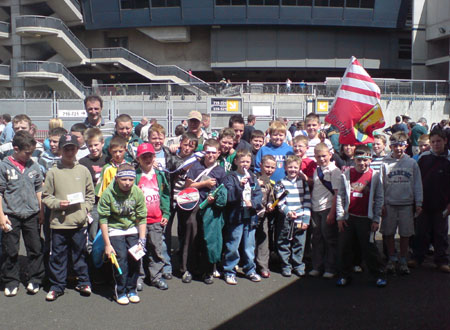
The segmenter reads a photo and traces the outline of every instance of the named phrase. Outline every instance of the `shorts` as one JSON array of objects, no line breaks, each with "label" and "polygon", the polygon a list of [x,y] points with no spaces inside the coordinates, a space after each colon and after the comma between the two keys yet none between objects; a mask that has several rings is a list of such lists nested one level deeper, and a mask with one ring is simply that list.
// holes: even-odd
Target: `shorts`
[{"label": "shorts", "polygon": [[398,226],[398,232],[401,237],[409,237],[414,235],[414,214],[412,205],[394,205],[385,205],[386,213],[382,220],[381,226],[381,230],[380,230],[383,235],[390,236],[395,235]]}]

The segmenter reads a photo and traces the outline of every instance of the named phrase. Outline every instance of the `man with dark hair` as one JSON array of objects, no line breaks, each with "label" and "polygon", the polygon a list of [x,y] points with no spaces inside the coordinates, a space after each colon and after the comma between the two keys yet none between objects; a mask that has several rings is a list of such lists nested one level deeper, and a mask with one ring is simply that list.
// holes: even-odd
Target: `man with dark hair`
[{"label": "man with dark hair", "polygon": [[134,131],[136,135],[140,137],[142,128],[146,126],[148,122],[148,119],[146,117],[142,117],[140,123],[135,127]]},{"label": "man with dark hair", "polygon": [[229,127],[233,129],[235,132],[234,150],[237,151],[241,149],[246,149],[250,150],[252,149],[250,143],[242,139],[243,134],[245,125],[243,117],[239,114],[235,114],[230,117],[229,122]]},{"label": "man with dark hair", "polygon": [[247,124],[244,128],[243,139],[248,142],[250,143],[251,138],[252,134],[255,129],[254,126],[256,122],[256,116],[252,115],[249,115],[247,118]]},{"label": "man with dark hair", "polygon": [[385,133],[390,135],[395,133],[399,131],[404,131],[407,135],[409,132],[408,128],[406,124],[402,122],[402,117],[400,116],[396,116],[395,120],[395,124],[385,129],[384,132]]},{"label": "man with dark hair", "polygon": [[87,115],[87,117],[84,122],[87,128],[91,128],[95,127],[100,128],[104,136],[111,136],[114,131],[113,126],[115,125],[111,122],[105,123],[102,117],[103,102],[101,97],[97,95],[90,95],[85,98],[84,103],[85,108]]},{"label": "man with dark hair", "polygon": [[0,136],[0,143],[3,144],[9,142],[13,139],[14,135],[14,131],[12,126],[11,117],[9,114],[3,114],[3,120],[6,126]]}]

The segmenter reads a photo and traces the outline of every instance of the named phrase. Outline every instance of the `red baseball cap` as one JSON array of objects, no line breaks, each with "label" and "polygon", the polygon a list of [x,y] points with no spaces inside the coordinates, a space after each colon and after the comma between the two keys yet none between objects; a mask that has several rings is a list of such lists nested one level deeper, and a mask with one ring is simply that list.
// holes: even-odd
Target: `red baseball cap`
[{"label": "red baseball cap", "polygon": [[153,145],[149,143],[144,143],[140,145],[139,144],[137,151],[137,157],[139,157],[144,154],[146,153],[150,153],[155,154],[155,151]]}]

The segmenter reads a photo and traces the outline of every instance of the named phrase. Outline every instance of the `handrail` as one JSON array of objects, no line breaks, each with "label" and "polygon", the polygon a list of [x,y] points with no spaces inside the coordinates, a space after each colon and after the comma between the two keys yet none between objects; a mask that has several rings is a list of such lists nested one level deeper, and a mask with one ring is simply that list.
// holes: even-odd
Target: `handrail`
[{"label": "handrail", "polygon": [[19,61],[18,64],[18,72],[47,72],[52,73],[61,74],[73,84],[76,88],[86,95],[88,94],[89,88],[84,86],[65,66],[60,63],[56,62],[36,61]]},{"label": "handrail", "polygon": [[24,15],[16,17],[16,28],[25,27],[40,27],[51,28],[59,30],[65,33],[65,34],[76,46],[88,59],[90,55],[88,48],[83,44],[81,40],[77,38],[73,32],[65,25],[63,21],[57,18],[44,16],[32,15]]},{"label": "handrail", "polygon": [[0,65],[0,75],[6,75],[10,76],[10,66],[8,65]]},{"label": "handrail", "polygon": [[10,33],[10,23],[2,21],[0,21],[0,32],[6,33]]}]

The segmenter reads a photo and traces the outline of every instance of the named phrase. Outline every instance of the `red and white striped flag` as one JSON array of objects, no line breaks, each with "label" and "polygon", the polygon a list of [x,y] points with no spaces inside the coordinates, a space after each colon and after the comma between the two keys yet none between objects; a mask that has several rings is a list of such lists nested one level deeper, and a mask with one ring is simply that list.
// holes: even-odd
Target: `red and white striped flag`
[{"label": "red and white striped flag", "polygon": [[386,126],[380,104],[380,89],[354,56],[350,63],[345,72],[330,111],[325,120],[339,129],[340,133],[339,142],[342,144],[364,144],[373,142],[373,131]]}]

